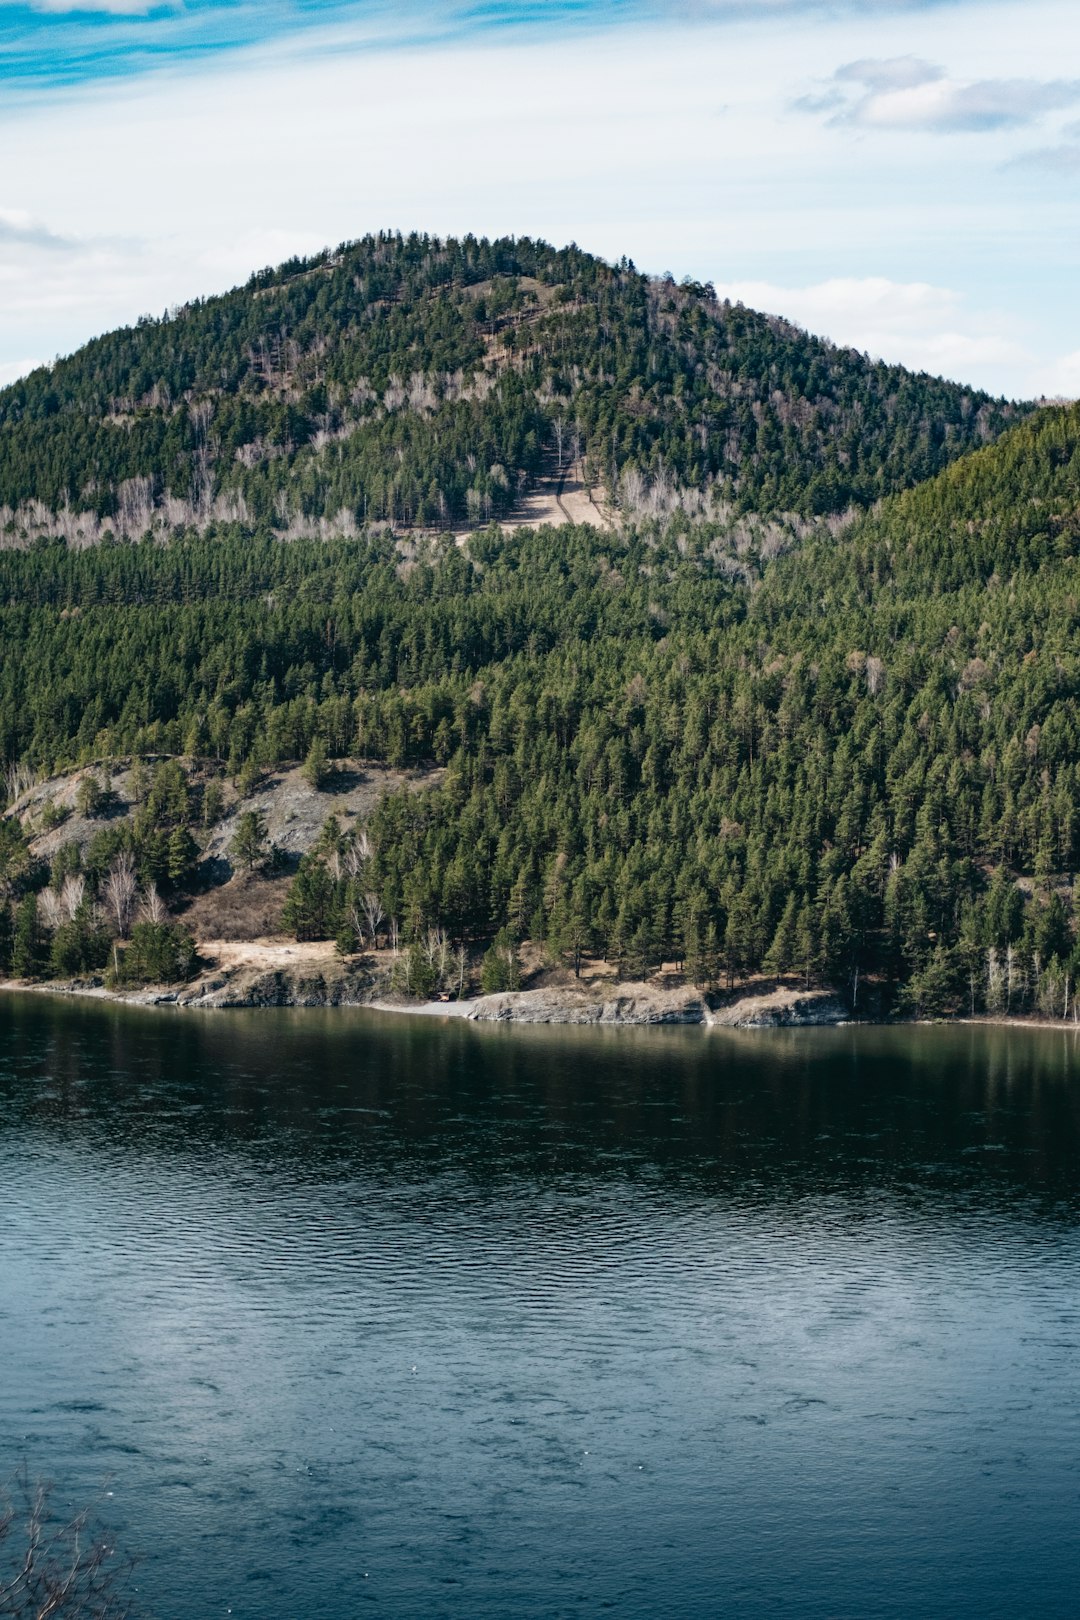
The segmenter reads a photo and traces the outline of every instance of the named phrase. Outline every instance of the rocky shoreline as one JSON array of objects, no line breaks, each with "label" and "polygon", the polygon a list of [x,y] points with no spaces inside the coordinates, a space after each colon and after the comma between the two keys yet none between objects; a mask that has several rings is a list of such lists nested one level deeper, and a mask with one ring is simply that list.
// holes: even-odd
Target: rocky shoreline
[{"label": "rocky shoreline", "polygon": [[846,1022],[849,1015],[840,1000],[829,991],[799,991],[782,987],[764,994],[747,993],[722,1006],[713,1007],[701,993],[691,988],[663,989],[643,983],[624,983],[607,986],[601,994],[567,988],[526,990],[488,995],[457,1003],[394,1004],[387,1002],[371,1003],[380,1010],[435,1016],[455,1016],[474,1022],[511,1022],[532,1024],[609,1025],[697,1025],[738,1028],[826,1025]]},{"label": "rocky shoreline", "polygon": [[[854,1022],[840,997],[826,989],[805,990],[784,985],[708,999],[692,987],[663,987],[656,984],[608,981],[602,984],[557,986],[478,996],[460,1001],[417,1002],[385,995],[385,980],[362,965],[351,965],[328,957],[287,967],[210,970],[189,985],[120,991],[108,990],[100,979],[43,982],[0,981],[0,992],[83,998],[129,1006],[203,1010],[278,1008],[357,1008],[394,1016],[452,1018],[478,1023],[513,1023],[534,1025],[675,1026],[744,1029],[826,1027]],[[1012,1027],[1080,1033],[1077,1022],[989,1015],[949,1019],[949,1024]],[[871,1016],[858,1022],[892,1022]]]},{"label": "rocky shoreline", "polygon": [[583,987],[551,987],[479,996],[470,1000],[418,1003],[387,996],[371,970],[323,958],[316,962],[262,969],[256,966],[208,971],[188,986],[109,991],[100,980],[30,984],[12,980],[0,986],[4,990],[86,997],[123,1004],[193,1009],[363,1007],[386,1013],[461,1018],[472,1022],[586,1025],[692,1025],[740,1028],[832,1025],[848,1021],[847,1009],[832,992],[779,987],[760,993],[750,992],[715,1006],[694,987],[665,988],[645,983],[608,983]]}]

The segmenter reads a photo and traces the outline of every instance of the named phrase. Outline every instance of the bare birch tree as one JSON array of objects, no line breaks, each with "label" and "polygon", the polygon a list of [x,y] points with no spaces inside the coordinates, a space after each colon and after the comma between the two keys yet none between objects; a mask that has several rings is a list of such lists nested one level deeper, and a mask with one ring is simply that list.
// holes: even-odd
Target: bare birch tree
[{"label": "bare birch tree", "polygon": [[452,962],[457,981],[457,999],[461,1000],[463,996],[465,978],[468,967],[468,953],[463,942],[456,947],[453,953]]},{"label": "bare birch tree", "polygon": [[[369,892],[364,894],[360,902],[363,918],[372,947],[377,949],[378,933],[385,916],[383,909],[376,894]],[[358,928],[358,933],[363,932]]]},{"label": "bare birch tree", "polygon": [[145,885],[142,893],[139,910],[141,919],[154,924],[160,924],[166,921],[167,909],[154,881],[150,879]]},{"label": "bare birch tree", "polygon": [[39,779],[36,771],[29,764],[13,761],[4,768],[4,787],[8,803],[13,804],[36,785]]},{"label": "bare birch tree", "polygon": [[103,900],[120,937],[126,937],[135,909],[137,889],[133,857],[125,850],[116,858],[105,879],[102,890]]},{"label": "bare birch tree", "polygon": [[441,926],[427,930],[422,947],[424,958],[436,976],[437,987],[441,989],[447,975],[450,959],[450,947],[448,938]]},{"label": "bare birch tree", "polygon": [[65,877],[59,893],[60,905],[66,921],[73,921],[83,904],[86,896],[86,880],[84,875],[72,873]]},{"label": "bare birch tree", "polygon": [[346,847],[343,857],[346,871],[351,878],[359,878],[372,854],[372,848],[369,836],[365,829],[361,829]]},{"label": "bare birch tree", "polygon": [[51,931],[59,927],[66,919],[59,896],[56,891],[50,888],[46,888],[37,895],[37,910],[39,920],[42,926]]}]

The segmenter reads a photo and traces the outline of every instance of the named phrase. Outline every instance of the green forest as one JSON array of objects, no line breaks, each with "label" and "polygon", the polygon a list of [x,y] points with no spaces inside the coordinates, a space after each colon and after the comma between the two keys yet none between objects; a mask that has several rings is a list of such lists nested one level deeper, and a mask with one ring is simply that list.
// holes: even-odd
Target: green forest
[{"label": "green forest", "polygon": [[[10,540],[0,554],[0,754],[46,771],[117,757],[178,755],[199,762],[199,787],[177,766],[149,776],[136,817],[110,826],[85,878],[87,903],[122,857],[167,898],[194,884],[212,779],[343,757],[446,768],[438,788],[384,797],[362,837],[332,822],[294,876],[286,915],[297,936],[357,942],[363,899],[373,941],[392,927],[405,946],[430,934],[513,968],[513,945],[528,938],[569,967],[596,953],[633,979],[674,960],[703,987],[733,987],[758,972],[836,986],[857,1011],[1070,1013],[1078,959],[1073,878],[1080,861],[1080,408],[1017,408],[863,359],[712,296],[538,244],[376,239],[254,279],[246,289],[107,338],[0,395],[0,501],[75,506],[91,486],[105,519],[124,479],[147,476],[180,490],[200,460],[190,401],[216,390],[203,433],[208,478],[240,481],[249,513],[80,547],[59,536]],[[560,389],[593,477],[618,497],[629,469],[718,493],[716,503],[624,512],[616,528],[479,526],[467,538],[401,527],[434,516],[420,491],[431,485],[453,515],[501,457],[507,498],[551,450],[552,398]],[[365,399],[355,426],[315,452],[309,425],[365,377],[379,401],[389,381],[433,372],[462,374],[458,398],[406,413]],[[9,903],[0,922],[0,966],[34,926],[33,892],[79,877],[71,870],[35,870],[10,819],[0,849]],[[133,925],[129,974],[185,970],[186,941],[164,913]],[[273,517],[276,487],[324,514],[348,505],[356,531],[285,540]],[[289,389],[258,347],[275,322],[293,359]],[[86,909],[78,936],[95,962],[108,959],[110,931]],[[293,448],[263,464],[237,457],[249,434]],[[501,352],[498,380],[468,396],[495,339]],[[57,971],[54,936],[33,942],[37,971]]]},{"label": "green forest", "polygon": [[534,240],[450,240],[380,235],[254,276],[247,286],[114,332],[0,392],[0,530],[15,538],[51,531],[73,541],[197,527],[230,518],[281,533],[344,532],[379,521],[438,528],[505,515],[551,458],[580,460],[585,480],[633,517],[642,506],[727,502],[743,512],[837,513],[923,480],[1019,418],[1025,408],[827,344],[776,318],[718,301],[711,286],[645,277],[626,261],[614,267],[573,247],[561,251]]}]

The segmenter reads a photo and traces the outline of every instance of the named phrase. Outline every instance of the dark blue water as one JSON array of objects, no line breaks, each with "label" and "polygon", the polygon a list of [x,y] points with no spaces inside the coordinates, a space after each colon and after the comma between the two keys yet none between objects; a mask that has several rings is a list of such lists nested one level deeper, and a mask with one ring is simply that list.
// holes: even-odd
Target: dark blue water
[{"label": "dark blue water", "polygon": [[139,1555],[139,1597],[158,1620],[516,1616],[1076,1616],[1080,1512],[1080,1049],[1064,1034],[961,1029],[769,1032],[517,1030],[346,1013],[148,1014],[30,997],[0,1001],[0,1454],[10,1470],[22,1458],[74,1505],[99,1495],[119,1543]]}]

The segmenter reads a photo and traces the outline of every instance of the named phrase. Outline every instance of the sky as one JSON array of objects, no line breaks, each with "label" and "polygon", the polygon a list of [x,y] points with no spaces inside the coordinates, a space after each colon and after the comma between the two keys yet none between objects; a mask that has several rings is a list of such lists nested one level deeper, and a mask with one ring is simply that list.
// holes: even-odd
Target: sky
[{"label": "sky", "polygon": [[94,334],[245,280],[253,269],[384,228],[542,236],[658,272],[712,281],[720,293],[787,317],[839,343],[1013,397],[1080,396],[1080,304],[1076,292],[1080,181],[1080,7],[1075,0],[397,0],[0,0],[0,384],[75,348]]}]

